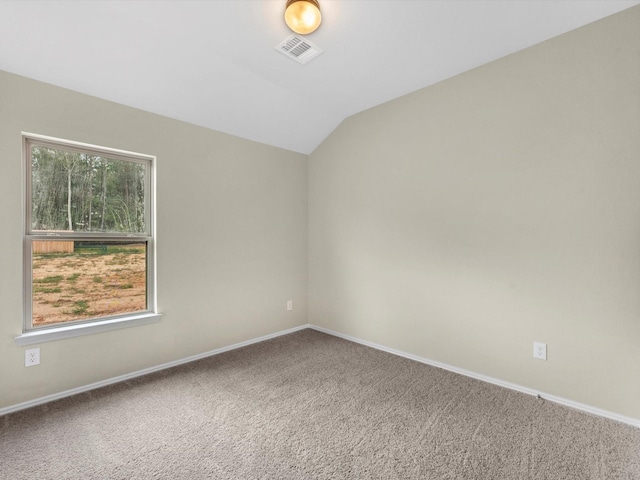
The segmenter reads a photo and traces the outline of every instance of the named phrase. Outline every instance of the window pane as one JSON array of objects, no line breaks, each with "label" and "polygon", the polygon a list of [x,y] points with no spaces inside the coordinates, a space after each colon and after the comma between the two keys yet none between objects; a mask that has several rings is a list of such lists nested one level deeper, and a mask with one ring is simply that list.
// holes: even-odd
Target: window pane
[{"label": "window pane", "polygon": [[32,326],[36,327],[67,322],[143,311],[147,310],[147,242],[113,241],[89,242],[57,239],[32,241]]},{"label": "window pane", "polygon": [[147,204],[145,181],[148,177],[148,164],[111,158],[103,156],[31,144],[31,227],[33,231],[60,231],[126,233],[147,233]]}]

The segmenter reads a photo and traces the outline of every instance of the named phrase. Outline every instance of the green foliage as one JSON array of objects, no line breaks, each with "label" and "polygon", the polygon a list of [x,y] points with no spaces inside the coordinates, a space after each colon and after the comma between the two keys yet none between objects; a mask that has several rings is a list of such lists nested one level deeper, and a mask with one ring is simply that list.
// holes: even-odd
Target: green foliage
[{"label": "green foliage", "polygon": [[62,291],[60,287],[55,287],[49,288],[51,287],[46,287],[34,286],[33,289],[33,293],[59,293]]},{"label": "green foliage", "polygon": [[74,253],[85,255],[83,256],[91,255],[95,256],[107,254],[108,249],[107,245],[101,244],[97,244],[94,242],[75,242],[74,249]]},{"label": "green foliage", "polygon": [[34,283],[59,284],[63,280],[63,276],[59,275],[57,276],[48,276],[44,278],[40,279],[34,281]]},{"label": "green foliage", "polygon": [[73,273],[73,274],[67,277],[67,281],[71,282],[75,282],[79,278],[81,274],[79,273]]},{"label": "green foliage", "polygon": [[103,281],[102,277],[98,276],[94,276],[93,278],[93,282],[96,283],[102,283]]},{"label": "green foliage", "polygon": [[33,230],[57,230],[140,233],[145,231],[145,176],[149,174],[145,164],[60,149],[34,145],[31,150],[32,226]]},{"label": "green foliage", "polygon": [[136,255],[145,252],[145,244],[126,244],[103,242],[104,243],[90,242],[81,242],[75,241],[74,254],[80,254],[84,256],[96,256],[117,254],[117,258],[132,255]]},{"label": "green foliage", "polygon": [[108,245],[108,253],[116,253],[122,255],[133,255],[137,254],[144,253],[145,249],[143,246],[139,247],[123,246]]},{"label": "green foliage", "polygon": [[76,315],[81,315],[87,312],[89,306],[87,301],[83,300],[79,300],[79,301],[74,302],[74,308],[72,309],[72,313]]}]

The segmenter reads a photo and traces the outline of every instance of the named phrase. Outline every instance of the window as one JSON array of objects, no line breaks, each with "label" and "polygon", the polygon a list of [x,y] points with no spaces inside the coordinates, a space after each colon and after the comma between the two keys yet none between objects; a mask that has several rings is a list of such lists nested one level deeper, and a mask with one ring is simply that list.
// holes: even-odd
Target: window
[{"label": "window", "polygon": [[154,167],[155,157],[24,133],[25,198],[24,267],[25,315],[23,335],[15,339],[21,344],[87,333],[157,320],[155,301],[154,193]]}]

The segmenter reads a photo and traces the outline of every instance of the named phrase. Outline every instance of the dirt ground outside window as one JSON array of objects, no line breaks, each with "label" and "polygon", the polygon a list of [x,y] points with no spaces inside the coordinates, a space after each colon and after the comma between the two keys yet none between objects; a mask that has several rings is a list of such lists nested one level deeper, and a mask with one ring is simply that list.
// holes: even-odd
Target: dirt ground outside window
[{"label": "dirt ground outside window", "polygon": [[32,323],[34,327],[119,314],[137,312],[146,310],[146,246],[138,244],[113,247],[93,248],[72,253],[33,254],[33,266],[32,303]]}]

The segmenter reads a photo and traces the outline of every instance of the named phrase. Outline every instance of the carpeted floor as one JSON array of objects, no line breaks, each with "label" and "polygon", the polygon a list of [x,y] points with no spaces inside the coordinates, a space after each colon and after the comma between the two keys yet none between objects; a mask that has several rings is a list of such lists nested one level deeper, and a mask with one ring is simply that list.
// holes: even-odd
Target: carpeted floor
[{"label": "carpeted floor", "polygon": [[532,397],[381,352],[312,330],[303,331],[31,409],[0,417],[0,479],[229,479],[386,479],[534,479],[640,479],[640,430]]}]

